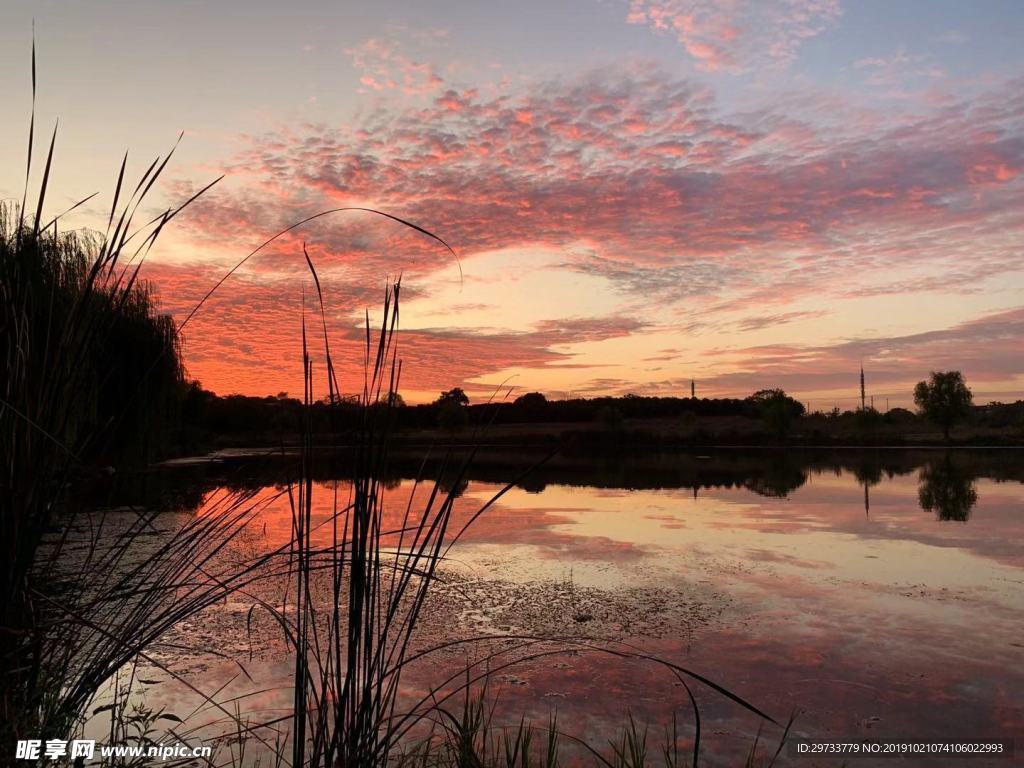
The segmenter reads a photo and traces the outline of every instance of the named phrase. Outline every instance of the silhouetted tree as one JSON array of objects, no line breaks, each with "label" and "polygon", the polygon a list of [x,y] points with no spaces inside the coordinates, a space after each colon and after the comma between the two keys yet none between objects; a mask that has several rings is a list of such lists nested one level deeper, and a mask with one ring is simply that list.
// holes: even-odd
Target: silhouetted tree
[{"label": "silhouetted tree", "polygon": [[456,387],[441,394],[436,402],[438,426],[446,431],[453,432],[464,426],[468,421],[467,408],[470,399],[462,389]]},{"label": "silhouetted tree", "polygon": [[371,413],[375,419],[381,419],[381,424],[387,424],[388,427],[393,428],[397,426],[399,417],[398,410],[406,407],[406,403],[400,393],[396,392],[383,393],[383,391],[371,406]]},{"label": "silhouetted tree", "polygon": [[527,410],[538,410],[543,408],[548,402],[544,394],[537,392],[530,392],[519,397],[514,401],[514,405]]},{"label": "silhouetted tree", "polygon": [[767,427],[780,438],[786,437],[793,421],[805,412],[803,404],[788,395],[781,388],[759,390],[746,399],[756,406]]},{"label": "silhouetted tree", "polygon": [[966,384],[960,371],[933,372],[928,381],[922,381],[917,384],[914,391],[914,400],[922,415],[940,426],[943,430],[944,438],[948,441],[951,427],[969,415],[972,402],[972,393]]},{"label": "silhouetted tree", "polygon": [[[0,202],[0,358],[5,364],[0,393],[5,401],[0,413],[3,424],[16,416],[24,424],[85,462],[141,464],[164,455],[180,415],[181,398],[187,391],[177,326],[171,317],[160,314],[149,283],[119,277],[120,269],[95,267],[102,244],[93,234],[75,232],[37,231],[22,221],[17,210]],[[76,381],[73,396],[59,398],[50,414],[36,413],[55,383],[66,372]],[[16,391],[20,374],[26,376]]]},{"label": "silhouetted tree", "polygon": [[442,405],[448,403],[453,403],[459,406],[465,406],[469,404],[469,399],[463,389],[457,387],[441,393],[436,402],[437,405]]},{"label": "silhouetted tree", "polygon": [[387,405],[392,408],[403,408],[407,406],[403,396],[397,392],[391,392],[389,393],[382,393],[377,401],[377,405]]}]

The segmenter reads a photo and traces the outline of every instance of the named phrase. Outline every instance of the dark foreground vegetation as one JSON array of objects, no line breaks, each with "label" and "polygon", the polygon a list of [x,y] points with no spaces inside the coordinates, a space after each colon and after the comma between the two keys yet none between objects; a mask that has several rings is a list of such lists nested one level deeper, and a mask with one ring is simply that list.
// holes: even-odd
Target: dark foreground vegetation
[{"label": "dark foreground vegetation", "polygon": [[155,161],[131,191],[122,165],[104,234],[63,233],[61,217],[43,217],[56,141],[55,129],[35,193],[29,197],[35,129],[33,114],[29,138],[25,194],[20,204],[0,210],[0,536],[0,741],[7,761],[17,738],[65,738],[79,729],[92,699],[113,673],[136,658],[170,626],[221,597],[233,581],[214,578],[211,555],[235,534],[240,513],[231,505],[170,535],[158,555],[139,562],[132,555],[155,518],[141,514],[111,539],[102,537],[105,517],[90,518],[87,537],[72,541],[71,533],[79,522],[68,511],[73,481],[102,463],[141,465],[164,453],[180,401],[182,370],[176,325],[155,312],[150,288],[138,280],[138,269],[160,231],[189,201],[141,225],[134,215],[169,158]]}]

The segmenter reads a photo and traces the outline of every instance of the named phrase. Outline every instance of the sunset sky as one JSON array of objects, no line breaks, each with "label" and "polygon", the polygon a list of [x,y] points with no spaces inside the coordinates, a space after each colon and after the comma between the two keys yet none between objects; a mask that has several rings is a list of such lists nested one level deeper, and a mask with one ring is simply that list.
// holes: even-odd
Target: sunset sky
[{"label": "sunset sky", "polygon": [[24,2],[0,5],[0,197],[21,199],[31,98],[30,59],[33,17],[39,58],[37,132],[46,142],[56,117],[61,118],[47,210],[53,215],[88,193],[101,192],[67,227],[104,224],[124,149],[135,177],[186,132],[151,207],[173,204],[223,173],[226,178],[175,223],[143,266],[164,310],[182,318],[227,268],[276,231],[319,210],[347,205],[377,207],[434,231],[455,247],[459,262],[436,243],[369,214],[334,214],[284,237],[234,275],[184,330],[188,373],[219,393],[302,393],[300,317],[314,309],[302,241],[319,269],[345,391],[359,388],[357,349],[365,309],[374,315],[389,277],[402,276],[403,395],[424,401],[455,385],[479,399],[502,385],[558,397],[624,393],[688,395],[692,377],[701,396],[734,396],[777,385],[817,408],[852,407],[862,360],[876,405],[908,405],[913,383],[935,369],[961,368],[980,402],[1024,398],[1024,4],[1017,2],[842,2],[838,0],[577,0],[534,2]]}]

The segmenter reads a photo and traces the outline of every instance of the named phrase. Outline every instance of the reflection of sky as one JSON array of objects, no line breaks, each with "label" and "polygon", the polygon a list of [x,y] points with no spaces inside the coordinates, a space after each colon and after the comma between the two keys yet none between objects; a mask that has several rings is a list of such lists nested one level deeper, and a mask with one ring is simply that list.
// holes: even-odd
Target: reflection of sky
[{"label": "reflection of sky", "polygon": [[[1024,533],[1024,485],[977,479],[978,502],[967,522],[941,521],[918,505],[918,474],[883,479],[870,489],[871,513],[865,514],[863,488],[850,473],[816,475],[787,498],[762,497],[744,489],[682,490],[622,490],[548,485],[540,494],[514,489],[474,524],[454,551],[452,565],[478,577],[524,582],[571,579],[582,587],[610,589],[655,585],[672,588],[694,583],[731,597],[722,623],[681,639],[625,638],[710,676],[784,718],[794,706],[802,709],[797,731],[820,735],[906,738],[963,737],[1019,733],[1024,724],[1019,694],[1023,682],[1020,631],[1024,617],[1020,542]],[[587,655],[535,662],[516,672],[520,683],[501,694],[504,708],[524,707],[539,719],[554,705],[582,732],[603,736],[630,711],[653,722],[664,722],[667,705],[684,707],[684,693],[656,669]],[[731,734],[747,745],[757,723],[705,691],[700,698],[722,744]],[[253,533],[271,543],[286,542],[292,524],[286,496],[269,503]],[[454,530],[500,487],[474,481],[458,501]],[[385,492],[386,524],[397,525],[413,486],[405,482]],[[327,519],[333,487],[317,485],[313,519]],[[427,489],[417,489],[413,509],[424,501]],[[427,685],[429,670],[409,678]]]}]

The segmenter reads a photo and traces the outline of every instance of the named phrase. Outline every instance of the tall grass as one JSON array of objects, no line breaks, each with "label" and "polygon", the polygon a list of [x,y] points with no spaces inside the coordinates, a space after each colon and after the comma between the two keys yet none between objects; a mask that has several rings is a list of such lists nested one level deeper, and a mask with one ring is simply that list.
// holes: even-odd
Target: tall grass
[{"label": "tall grass", "polygon": [[[68,505],[68,490],[76,477],[102,461],[132,457],[143,462],[161,449],[183,377],[177,329],[171,319],[156,314],[151,289],[139,279],[139,268],[165,225],[195,198],[137,225],[135,217],[171,156],[155,159],[129,194],[125,181],[127,155],[121,166],[104,233],[91,234],[60,231],[63,214],[46,220],[44,213],[57,136],[55,126],[34,200],[29,195],[35,136],[35,51],[33,46],[33,107],[28,144],[25,189],[21,204],[0,209],[0,516],[0,667],[0,739],[7,749],[16,737],[62,737],[77,725],[97,688],[175,622],[224,594],[223,577],[206,571],[246,515],[233,500],[209,517],[161,532],[153,514],[74,515]],[[145,546],[153,532],[158,532],[160,547]]]},{"label": "tall grass", "polygon": [[[396,337],[399,315],[400,281],[387,290],[375,341],[367,320],[364,355],[364,384],[361,396],[363,422],[355,452],[350,502],[333,508],[329,563],[331,594],[325,615],[319,615],[311,599],[308,575],[311,569],[308,528],[313,485],[305,475],[294,511],[296,538],[296,592],[305,599],[296,601],[296,689],[292,765],[384,765],[399,751],[410,729],[426,716],[423,710],[398,712],[402,675],[409,663],[424,653],[409,653],[415,630],[437,570],[451,545],[466,527],[452,531],[453,512],[472,454],[457,462],[450,457],[442,461],[432,478],[417,477],[398,529],[388,530],[384,524],[383,481],[388,454],[388,436],[401,373]],[[306,257],[317,284],[328,378],[334,378],[334,369],[315,267]],[[311,430],[305,429],[302,449],[303,469],[313,466]],[[307,409],[314,403],[312,365],[305,355]],[[474,520],[515,485],[513,480],[474,513]],[[425,503],[415,508],[416,489],[423,483],[430,489]],[[337,392],[337,381],[329,382],[330,392]]]}]

